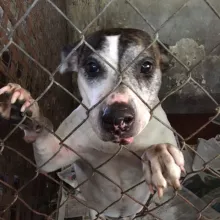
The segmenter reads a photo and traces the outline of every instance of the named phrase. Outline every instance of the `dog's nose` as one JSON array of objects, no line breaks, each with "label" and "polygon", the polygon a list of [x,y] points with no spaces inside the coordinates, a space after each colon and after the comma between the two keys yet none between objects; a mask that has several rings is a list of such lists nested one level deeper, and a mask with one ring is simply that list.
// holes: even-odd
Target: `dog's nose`
[{"label": "dog's nose", "polygon": [[131,127],[134,121],[134,112],[132,108],[128,105],[123,103],[115,103],[111,105],[107,107],[106,107],[102,115],[102,120],[103,126],[106,130],[111,131],[118,135],[122,132],[128,131]]}]

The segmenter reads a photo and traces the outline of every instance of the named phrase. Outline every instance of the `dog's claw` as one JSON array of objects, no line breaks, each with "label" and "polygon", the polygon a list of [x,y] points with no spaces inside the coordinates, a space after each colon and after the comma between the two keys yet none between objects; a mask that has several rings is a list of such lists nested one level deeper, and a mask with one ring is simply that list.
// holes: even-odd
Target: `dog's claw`
[{"label": "dog's claw", "polygon": [[30,101],[26,101],[22,106],[21,108],[21,112],[23,112],[31,105]]},{"label": "dog's claw", "polygon": [[6,86],[0,89],[0,95],[1,95],[9,91],[10,90],[10,86],[8,86],[10,85]]},{"label": "dog's claw", "polygon": [[163,197],[164,191],[163,192],[164,188],[162,187],[157,187],[158,197],[161,198]]},{"label": "dog's claw", "polygon": [[178,190],[178,189],[182,188],[181,187],[180,183],[178,179],[176,179],[175,181],[174,179],[172,186],[173,184],[174,189]]},{"label": "dog's claw", "polygon": [[148,186],[151,194],[154,194],[154,190],[152,184],[149,184]]},{"label": "dog's claw", "polygon": [[185,166],[180,166],[181,171],[186,175],[186,171],[184,167]]},{"label": "dog's claw", "polygon": [[11,104],[13,104],[17,101],[18,97],[22,94],[18,91],[15,91],[13,95],[12,96],[11,100]]}]

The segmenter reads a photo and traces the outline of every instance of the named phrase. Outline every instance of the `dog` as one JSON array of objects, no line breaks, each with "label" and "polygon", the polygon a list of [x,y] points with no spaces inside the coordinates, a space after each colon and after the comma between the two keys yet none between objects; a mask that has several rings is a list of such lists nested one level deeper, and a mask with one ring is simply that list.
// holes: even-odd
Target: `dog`
[{"label": "dog", "polygon": [[[42,115],[38,103],[34,101],[30,93],[19,85],[11,83],[0,89],[0,94],[9,94],[7,103],[0,110],[2,118],[18,120],[19,111],[28,113],[33,120],[26,121],[20,126],[24,131],[24,139],[28,142],[33,142],[34,154],[37,166],[44,172],[52,172],[73,164],[77,180],[80,185],[80,189],[87,205],[91,210],[91,218],[95,219],[98,212],[98,217],[130,219],[140,212],[152,192],[156,190],[160,198],[169,184],[176,189],[180,189],[180,181],[181,171],[184,171],[184,158],[182,152],[178,149],[175,137],[172,131],[163,124],[170,126],[167,116],[159,103],[158,94],[161,84],[162,75],[161,70],[165,55],[147,33],[141,30],[125,28],[114,28],[106,30],[100,30],[86,37],[86,42],[94,48],[94,51],[83,44],[70,54],[72,47],[66,47],[61,53],[62,61],[60,67],[60,72],[78,72],[78,86],[82,99],[82,104],[69,115],[61,124],[55,133],[61,138],[66,138],[60,149],[60,140],[48,131],[45,127],[53,129],[52,123]],[[74,133],[70,132],[78,126]],[[158,117],[163,123],[158,121]],[[154,111],[150,111],[155,107]]]}]

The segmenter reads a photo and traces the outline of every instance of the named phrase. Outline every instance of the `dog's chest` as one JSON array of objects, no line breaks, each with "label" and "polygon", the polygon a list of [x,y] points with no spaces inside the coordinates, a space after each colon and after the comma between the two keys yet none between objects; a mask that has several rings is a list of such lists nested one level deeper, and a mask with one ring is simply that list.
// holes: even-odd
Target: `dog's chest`
[{"label": "dog's chest", "polygon": [[[98,167],[97,171],[91,168],[87,163],[80,160],[76,162],[75,167],[76,174],[77,180],[79,184],[87,179],[88,179],[80,188],[89,206],[98,209],[100,212],[110,205],[110,206],[105,212],[106,215],[113,217],[124,216],[128,216],[133,214],[140,210],[141,206],[134,201],[135,200],[145,203],[149,195],[148,189],[146,183],[144,182],[144,178],[141,161],[133,155],[128,156],[126,155],[118,155],[111,159],[112,155],[93,150],[87,154],[82,155],[94,168]],[[127,192],[128,196],[124,192],[132,187],[132,189]],[[137,186],[136,186],[139,182],[143,181],[143,183]],[[118,203],[112,204],[117,201]],[[104,164],[101,166],[99,165]]]}]

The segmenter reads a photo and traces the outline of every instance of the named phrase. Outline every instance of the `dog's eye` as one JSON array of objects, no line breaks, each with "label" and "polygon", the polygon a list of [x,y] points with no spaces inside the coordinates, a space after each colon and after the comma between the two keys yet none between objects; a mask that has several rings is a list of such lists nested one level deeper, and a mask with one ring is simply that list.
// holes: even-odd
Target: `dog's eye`
[{"label": "dog's eye", "polygon": [[100,71],[100,69],[99,64],[93,61],[91,61],[87,63],[86,66],[86,72],[92,74],[90,75],[94,75]]},{"label": "dog's eye", "polygon": [[151,72],[152,71],[153,65],[150,61],[146,61],[142,64],[141,69],[141,73],[142,73],[146,74]]}]

